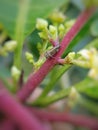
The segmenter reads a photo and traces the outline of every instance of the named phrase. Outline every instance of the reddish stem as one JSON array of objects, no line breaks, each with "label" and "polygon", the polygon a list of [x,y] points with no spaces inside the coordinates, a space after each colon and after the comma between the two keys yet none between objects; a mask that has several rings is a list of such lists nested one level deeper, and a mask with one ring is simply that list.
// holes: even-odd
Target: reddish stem
[{"label": "reddish stem", "polygon": [[55,112],[47,112],[43,110],[34,109],[30,108],[30,111],[34,113],[36,115],[41,119],[50,121],[65,122],[70,123],[77,126],[80,126],[88,128],[95,130],[98,130],[98,119],[94,118],[89,116],[90,117],[83,115],[78,115],[70,113],[66,113],[62,112],[63,113],[59,112],[61,113]]},{"label": "reddish stem", "polygon": [[76,22],[63,39],[60,45],[61,45],[59,52],[55,55],[55,59],[53,58],[47,59],[46,61],[36,73],[30,75],[27,81],[22,88],[18,93],[17,96],[20,101],[25,101],[27,98],[32,92],[42,81],[45,77],[50,71],[57,63],[57,62],[56,58],[57,60],[63,53],[72,40],[84,25],[87,22],[94,12],[94,8],[89,8],[91,9],[86,10],[83,12],[81,14],[78,18]]},{"label": "reddish stem", "polygon": [[44,130],[43,126],[40,122],[33,114],[31,116],[31,113],[19,103],[14,99],[12,95],[10,95],[8,91],[5,89],[4,89],[2,84],[0,82],[0,112],[2,112],[13,121],[20,126],[21,129],[26,130]]},{"label": "reddish stem", "polygon": [[4,120],[0,122],[0,130],[14,130],[15,128],[15,127],[12,122],[8,119],[4,119]]},{"label": "reddish stem", "polygon": [[51,38],[50,39],[49,38],[50,42],[54,47],[58,45],[59,43],[59,39],[58,38],[55,40]]}]

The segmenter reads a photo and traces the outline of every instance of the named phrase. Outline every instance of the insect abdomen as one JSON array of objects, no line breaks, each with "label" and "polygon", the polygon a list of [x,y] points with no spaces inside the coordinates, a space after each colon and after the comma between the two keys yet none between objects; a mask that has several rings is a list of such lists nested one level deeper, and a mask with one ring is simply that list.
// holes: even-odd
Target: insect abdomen
[{"label": "insect abdomen", "polygon": [[47,58],[53,57],[53,55],[57,53],[60,47],[60,45],[54,47],[48,51],[46,51],[45,56]]}]

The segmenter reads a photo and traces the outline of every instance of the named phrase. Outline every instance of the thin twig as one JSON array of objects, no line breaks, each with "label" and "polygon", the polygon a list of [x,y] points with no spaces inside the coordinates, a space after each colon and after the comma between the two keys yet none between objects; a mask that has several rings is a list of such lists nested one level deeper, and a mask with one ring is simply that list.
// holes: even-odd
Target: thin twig
[{"label": "thin twig", "polygon": [[96,118],[84,115],[80,115],[69,113],[61,112],[63,113],[59,112],[61,113],[55,112],[47,112],[44,110],[33,109],[31,107],[29,110],[39,117],[41,119],[54,122],[63,122],[70,123],[77,126],[80,126],[88,128],[95,130],[98,130],[98,119],[96,119]]},{"label": "thin twig", "polygon": [[19,125],[21,129],[26,130],[44,130],[43,125],[41,123],[33,114],[31,115],[29,111],[28,113],[28,110],[15,100],[11,94],[10,96],[10,93],[6,90],[1,82],[0,83],[0,112],[2,112],[17,124]]}]

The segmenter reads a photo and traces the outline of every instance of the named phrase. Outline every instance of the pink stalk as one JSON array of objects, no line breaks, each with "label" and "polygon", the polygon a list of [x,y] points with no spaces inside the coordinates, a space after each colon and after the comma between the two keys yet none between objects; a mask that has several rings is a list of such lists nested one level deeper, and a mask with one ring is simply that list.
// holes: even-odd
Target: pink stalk
[{"label": "pink stalk", "polygon": [[60,45],[61,45],[59,52],[55,55],[55,59],[53,58],[47,59],[46,61],[36,73],[30,75],[27,81],[22,88],[17,94],[18,99],[21,101],[25,101],[27,98],[32,92],[42,81],[45,77],[50,71],[57,63],[57,62],[56,58],[57,60],[63,53],[72,40],[80,30],[82,28],[92,15],[93,14],[95,9],[93,8],[89,8],[91,9],[85,10],[85,11],[81,13],[76,22],[63,39]]},{"label": "pink stalk", "polygon": [[12,122],[8,119],[4,119],[4,120],[0,122],[0,130],[14,130],[15,128],[15,127]]},{"label": "pink stalk", "polygon": [[43,110],[34,109],[30,108],[31,113],[32,112],[36,115],[41,119],[49,121],[56,122],[56,121],[59,122],[63,122],[70,123],[77,126],[80,126],[92,129],[93,130],[98,130],[98,119],[88,116],[82,115],[78,115],[70,113],[66,113],[62,112],[63,113],[59,112],[61,113],[55,112],[47,112]]},{"label": "pink stalk", "polygon": [[17,124],[18,124],[19,127],[24,130],[44,130],[43,126],[39,121],[33,114],[31,116],[31,113],[19,103],[14,99],[12,95],[10,95],[8,91],[3,88],[1,87],[3,87],[1,83],[0,84],[0,112],[2,112],[8,117],[10,117],[8,118],[12,120]]},{"label": "pink stalk", "polygon": [[54,46],[57,46],[59,43],[59,39],[57,38],[56,40],[50,39],[49,39],[51,44]]}]

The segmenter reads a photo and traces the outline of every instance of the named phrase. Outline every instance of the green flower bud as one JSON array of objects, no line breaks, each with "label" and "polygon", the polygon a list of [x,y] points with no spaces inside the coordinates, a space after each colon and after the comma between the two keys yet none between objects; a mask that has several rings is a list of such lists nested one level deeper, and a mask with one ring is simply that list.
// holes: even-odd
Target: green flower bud
[{"label": "green flower bud", "polygon": [[88,76],[98,81],[98,67],[97,69],[93,68],[89,71]]},{"label": "green flower bud", "polygon": [[58,29],[60,33],[61,32],[64,32],[65,28],[63,24],[60,24]]},{"label": "green flower bud", "polygon": [[56,27],[52,25],[49,26],[49,31],[52,38],[55,39],[57,38],[57,27]]},{"label": "green flower bud", "polygon": [[39,51],[43,48],[42,47],[41,43],[37,43],[37,47]]},{"label": "green flower bud", "polygon": [[73,63],[74,58],[75,56],[75,52],[70,52],[65,58],[65,64],[68,64]]},{"label": "green flower bud", "polygon": [[35,70],[39,69],[40,67],[44,62],[45,61],[45,57],[44,57],[42,58],[41,58],[34,64]]},{"label": "green flower bud", "polygon": [[91,48],[90,51],[91,54],[90,59],[90,66],[91,70],[90,70],[88,75],[96,80],[98,80],[98,52],[95,48]]},{"label": "green flower bud", "polygon": [[27,52],[25,53],[26,59],[30,62],[28,63],[34,64],[33,55],[31,53]]},{"label": "green flower bud", "polygon": [[17,45],[17,42],[12,40],[11,41],[7,41],[4,45],[4,50],[10,52],[14,51]]},{"label": "green flower bud", "polygon": [[70,52],[68,55],[70,61],[72,61],[75,57],[75,52]]},{"label": "green flower bud", "polygon": [[89,50],[85,49],[81,50],[77,53],[80,54],[83,59],[88,60],[89,60],[91,55]]},{"label": "green flower bud", "polygon": [[12,77],[16,80],[14,81],[18,81],[19,78],[21,73],[19,69],[15,66],[14,65],[11,69],[11,73]]},{"label": "green flower bud", "polygon": [[36,28],[40,30],[43,30],[47,28],[48,24],[48,22],[46,20],[39,18],[37,20]]},{"label": "green flower bud", "polygon": [[70,21],[65,22],[65,27],[67,28],[71,28],[75,22],[77,20],[74,19],[72,20],[68,20]]},{"label": "green flower bud", "polygon": [[59,37],[62,38],[64,36],[65,32],[65,28],[63,24],[60,24],[58,28],[59,33]]},{"label": "green flower bud", "polygon": [[69,98],[73,100],[77,98],[78,94],[77,90],[73,87],[72,86],[71,91],[69,95]]},{"label": "green flower bud", "polygon": [[77,101],[80,97],[80,96],[77,90],[73,87],[72,87],[70,92],[69,97],[68,105],[71,107],[73,107],[77,102]]},{"label": "green flower bud", "polygon": [[38,33],[40,37],[41,38],[47,40],[48,38],[48,36],[46,32],[42,32]]},{"label": "green flower bud", "polygon": [[65,15],[61,12],[57,10],[56,10],[48,17],[55,23],[62,23],[65,19]]}]

